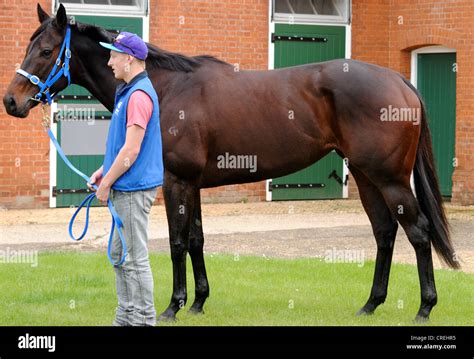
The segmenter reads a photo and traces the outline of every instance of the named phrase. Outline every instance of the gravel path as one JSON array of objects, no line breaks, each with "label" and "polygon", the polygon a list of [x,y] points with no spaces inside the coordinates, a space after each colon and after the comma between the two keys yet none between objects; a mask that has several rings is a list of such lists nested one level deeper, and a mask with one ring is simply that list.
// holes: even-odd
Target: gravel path
[{"label": "gravel path", "polygon": [[[330,255],[347,254],[355,256],[353,260],[375,259],[376,247],[369,221],[359,202],[354,200],[336,200],[332,201],[267,202],[227,204],[203,204],[203,224],[206,238],[205,247],[206,253],[225,253],[233,255],[252,255],[283,258],[318,257],[328,260]],[[91,221],[87,237],[81,242],[77,243],[70,240],[67,233],[67,224],[73,210],[67,209],[17,210],[0,212],[0,250],[14,249],[49,251],[63,250],[102,251],[106,248],[110,226],[110,217],[106,208],[95,208],[91,210]],[[463,271],[474,273],[474,207],[452,206],[448,204],[447,208],[453,234],[453,240],[457,252],[462,261]],[[153,206],[149,229],[151,251],[169,252],[167,223],[163,206]],[[397,237],[394,254],[394,261],[404,263],[415,263],[414,251],[401,228]],[[435,267],[442,268],[437,256],[434,256]],[[75,233],[79,233],[82,228],[79,220]]]}]

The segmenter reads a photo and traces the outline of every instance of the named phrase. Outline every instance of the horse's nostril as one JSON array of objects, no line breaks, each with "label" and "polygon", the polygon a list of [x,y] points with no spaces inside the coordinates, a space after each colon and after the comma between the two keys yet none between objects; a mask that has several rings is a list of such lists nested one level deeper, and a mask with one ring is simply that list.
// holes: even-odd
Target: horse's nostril
[{"label": "horse's nostril", "polygon": [[9,110],[15,110],[16,108],[16,102],[13,96],[11,95],[6,95],[4,98],[4,103],[5,107]]}]

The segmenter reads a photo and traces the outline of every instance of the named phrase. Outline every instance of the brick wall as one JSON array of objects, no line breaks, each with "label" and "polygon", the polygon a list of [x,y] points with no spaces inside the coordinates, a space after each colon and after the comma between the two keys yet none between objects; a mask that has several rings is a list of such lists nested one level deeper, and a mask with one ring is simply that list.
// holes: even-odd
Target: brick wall
[{"label": "brick wall", "polygon": [[394,1],[390,13],[390,47],[389,66],[401,72],[409,78],[410,74],[410,50],[429,45],[440,45],[456,49],[458,69],[456,95],[456,139],[455,154],[458,164],[453,176],[453,191],[452,202],[462,204],[474,204],[474,98],[472,94],[472,85],[474,81],[474,32],[473,28],[474,14],[474,2],[470,0],[437,1],[431,0],[408,1]]},{"label": "brick wall", "polygon": [[[2,102],[0,108],[0,207],[14,207],[27,208],[48,206],[49,200],[49,141],[40,124],[41,119],[39,108],[33,110],[28,118],[24,119],[13,118],[7,115]],[[16,65],[23,61],[25,49],[34,30],[39,24],[36,12],[36,1],[12,0],[0,0],[0,95],[2,99],[16,69]],[[51,2],[42,0],[41,4],[49,13],[51,6]]]},{"label": "brick wall", "polygon": [[389,64],[389,8],[386,1],[372,0],[353,0],[352,9],[352,58],[355,59],[372,63],[387,67]]},{"label": "brick wall", "polygon": [[[385,1],[373,0],[353,0],[352,46],[352,58],[389,67],[410,78],[411,51],[424,46],[439,45],[456,49],[458,66],[456,112],[456,146],[455,151],[458,164],[453,176],[453,203],[474,204],[474,98],[472,94],[472,84],[474,80],[474,31],[472,26],[474,19],[474,2],[470,0],[454,0],[449,2],[438,0],[399,0],[390,2],[390,7]],[[353,185],[349,194],[355,194]]]}]

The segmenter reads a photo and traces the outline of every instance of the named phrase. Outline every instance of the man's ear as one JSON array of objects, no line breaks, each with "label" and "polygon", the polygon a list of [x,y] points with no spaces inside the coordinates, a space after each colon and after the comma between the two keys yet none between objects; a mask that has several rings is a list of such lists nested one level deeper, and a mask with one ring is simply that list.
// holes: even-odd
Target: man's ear
[{"label": "man's ear", "polygon": [[67,24],[67,19],[66,10],[62,3],[60,5],[56,14],[55,18],[53,22],[53,25],[57,28],[61,30],[65,28]]},{"label": "man's ear", "polygon": [[38,2],[37,7],[37,11],[39,22],[42,23],[49,19],[50,17],[42,8],[40,4]]}]

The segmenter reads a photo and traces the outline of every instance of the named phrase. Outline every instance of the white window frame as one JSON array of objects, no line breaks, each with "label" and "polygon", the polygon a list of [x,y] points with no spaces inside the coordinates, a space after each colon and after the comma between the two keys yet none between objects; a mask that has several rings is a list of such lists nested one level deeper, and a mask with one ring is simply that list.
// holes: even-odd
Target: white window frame
[{"label": "white window frame", "polygon": [[[67,13],[79,13],[88,15],[107,14],[111,16],[147,16],[149,11],[149,0],[138,0],[142,4],[139,6],[105,5],[89,4],[65,3],[61,3],[65,6]],[[55,10],[59,7],[60,0],[54,0],[54,4]]]},{"label": "white window frame", "polygon": [[346,25],[350,24],[351,20],[351,11],[352,1],[348,0],[347,12],[344,16],[322,15],[298,14],[277,13],[275,10],[275,0],[271,0],[271,11],[270,16],[271,20],[277,23],[302,24],[342,24]]}]

